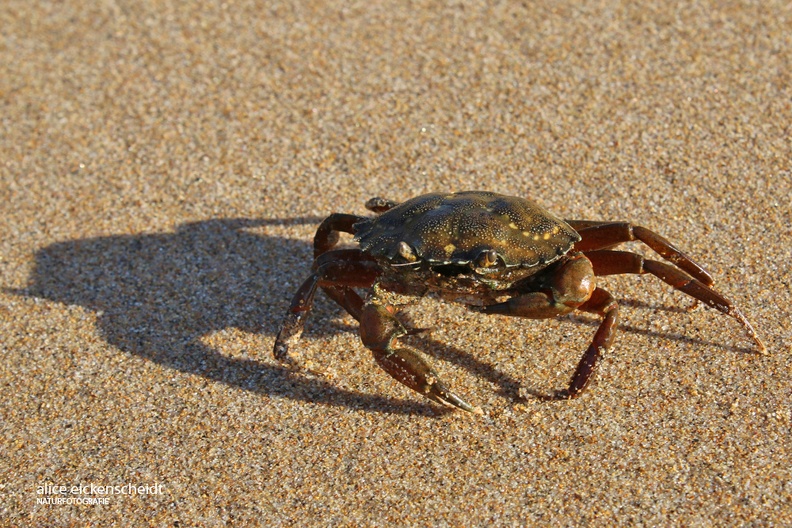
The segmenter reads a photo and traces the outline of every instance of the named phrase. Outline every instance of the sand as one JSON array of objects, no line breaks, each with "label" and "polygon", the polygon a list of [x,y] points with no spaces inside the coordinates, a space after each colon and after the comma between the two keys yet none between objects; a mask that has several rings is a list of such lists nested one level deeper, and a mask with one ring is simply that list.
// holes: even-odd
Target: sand
[{"label": "sand", "polygon": [[[792,524],[792,411],[790,295],[792,160],[792,12],[786,2],[649,4],[555,2],[451,3],[77,2],[5,2],[0,9],[0,198],[0,378],[3,388],[0,433],[0,517],[13,526],[129,525],[412,526],[534,525],[779,526]],[[717,289],[741,308],[768,346],[763,357],[735,320],[703,306],[651,277],[612,276],[599,281],[621,302],[621,327],[588,392],[575,401],[546,402],[535,396],[565,387],[598,322],[584,313],[543,322],[484,315],[428,297],[405,307],[415,324],[435,327],[431,334],[409,338],[455,391],[485,412],[482,416],[447,411],[398,384],[379,369],[359,340],[356,322],[320,293],[297,352],[308,367],[292,372],[272,358],[272,345],[290,298],[309,273],[315,226],[332,211],[366,215],[363,203],[374,195],[401,201],[422,193],[473,189],[530,197],[564,218],[628,220],[663,233],[712,272]],[[626,247],[649,257],[652,251],[633,243]]]}]

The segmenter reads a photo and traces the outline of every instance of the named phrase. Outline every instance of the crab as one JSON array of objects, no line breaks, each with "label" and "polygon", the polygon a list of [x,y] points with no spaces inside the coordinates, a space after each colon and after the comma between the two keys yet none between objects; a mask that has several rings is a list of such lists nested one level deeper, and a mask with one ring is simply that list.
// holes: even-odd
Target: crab
[{"label": "crab", "polygon": [[[381,368],[396,380],[437,403],[473,413],[482,413],[451,390],[415,349],[396,344],[399,338],[426,330],[410,328],[397,317],[398,310],[387,302],[387,292],[420,297],[431,292],[485,314],[537,319],[554,318],[578,310],[602,317],[591,343],[580,360],[567,388],[549,397],[553,399],[575,399],[588,387],[603,352],[613,344],[618,318],[618,303],[609,292],[597,285],[597,277],[618,274],[650,274],[699,301],[738,320],[763,354],[765,345],[735,304],[713,289],[713,277],[665,238],[646,228],[629,223],[561,219],[528,199],[480,191],[465,192],[424,194],[399,204],[378,197],[368,201],[365,208],[380,214],[372,218],[334,212],[323,221],[315,233],[313,271],[296,292],[274,343],[274,356],[281,362],[300,366],[288,349],[300,336],[319,287],[360,323],[359,336]],[[636,253],[612,250],[615,245],[640,240],[668,262],[647,259]],[[352,233],[359,247],[338,249],[339,233]],[[354,288],[369,289],[365,299]]]}]

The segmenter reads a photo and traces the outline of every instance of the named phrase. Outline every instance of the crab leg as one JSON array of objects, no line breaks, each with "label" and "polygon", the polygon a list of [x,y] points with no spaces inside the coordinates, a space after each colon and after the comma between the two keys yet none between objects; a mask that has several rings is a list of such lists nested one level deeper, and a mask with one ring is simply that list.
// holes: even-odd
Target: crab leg
[{"label": "crab leg", "polygon": [[556,399],[573,399],[580,395],[588,385],[603,351],[611,346],[615,336],[615,332],[618,322],[618,304],[608,291],[598,287],[593,293],[590,299],[579,307],[580,310],[601,315],[603,319],[588,348],[579,362],[568,389],[557,394]]},{"label": "crab leg", "polygon": [[714,290],[708,285],[690,276],[681,270],[662,262],[646,259],[635,253],[620,251],[603,250],[584,253],[587,257],[591,261],[596,275],[601,276],[619,274],[652,274],[677,289],[738,320],[755,342],[762,353],[766,352],[765,346],[751,325],[737,307],[729,300]]},{"label": "crab leg", "polygon": [[496,314],[532,318],[548,318],[573,311],[575,308],[603,316],[603,320],[594,336],[591,344],[585,352],[578,365],[568,388],[550,399],[572,399],[580,395],[586,388],[594,372],[603,350],[611,346],[614,337],[618,319],[618,305],[610,293],[601,288],[595,288],[587,298],[573,303],[574,307],[555,301],[552,295],[539,292],[533,292],[515,297],[505,302],[483,307],[479,310],[489,314]]},{"label": "crab leg", "polygon": [[[314,236],[314,256],[317,260],[322,255],[331,250],[340,240],[339,232],[354,234],[354,224],[366,218],[344,213],[333,213],[321,223]],[[363,302],[362,298],[352,289],[343,285],[323,285],[322,289],[327,295],[348,312],[357,320],[359,320]]]},{"label": "crab leg", "polygon": [[668,240],[651,230],[626,222],[602,222],[579,220],[569,220],[567,221],[580,235],[582,240],[575,245],[575,250],[585,252],[610,248],[621,243],[639,240],[647,245],[663,257],[688,273],[706,285],[713,285],[714,281],[710,274],[702,267],[693,261],[693,259],[677,248]]},{"label": "crab leg", "polygon": [[340,238],[339,233],[342,232],[353,234],[355,233],[354,224],[365,219],[364,217],[342,213],[333,213],[324,220],[317,229],[314,238],[314,258],[318,258],[322,254],[332,249],[338,242]]},{"label": "crab leg", "polygon": [[448,406],[458,408],[471,413],[482,414],[482,410],[467,403],[449,389],[439,378],[436,372],[413,350],[406,348],[393,348],[394,340],[409,333],[392,313],[393,308],[386,305],[380,305],[369,302],[363,307],[360,323],[360,333],[363,344],[371,350],[377,363],[391,376],[398,381],[435,402]]},{"label": "crab leg", "polygon": [[497,314],[530,318],[549,318],[571,312],[576,309],[601,315],[603,319],[590,345],[579,362],[568,389],[558,393],[553,399],[572,399],[580,395],[586,389],[604,349],[611,346],[615,333],[618,317],[618,305],[609,292],[594,285],[595,270],[586,255],[577,254],[572,256],[548,280],[547,286],[550,292],[529,292],[513,297],[507,301],[482,307],[478,310],[488,314]]},{"label": "crab leg", "polygon": [[[333,248],[340,241],[339,233],[355,233],[354,224],[366,218],[344,213],[333,213],[325,219],[318,227],[314,236],[314,258],[318,259],[322,255]],[[324,292],[357,320],[360,321],[360,310],[363,306],[363,300],[353,289],[340,285],[322,286]]]},{"label": "crab leg", "polygon": [[359,250],[335,250],[323,254],[314,262],[314,271],[309,278],[305,280],[294,296],[275,341],[274,354],[277,360],[294,363],[296,361],[288,353],[289,344],[299,339],[308,315],[312,307],[317,287],[323,287],[328,294],[358,320],[362,307],[362,299],[350,288],[371,286],[377,276],[378,268],[375,262],[365,258]]}]

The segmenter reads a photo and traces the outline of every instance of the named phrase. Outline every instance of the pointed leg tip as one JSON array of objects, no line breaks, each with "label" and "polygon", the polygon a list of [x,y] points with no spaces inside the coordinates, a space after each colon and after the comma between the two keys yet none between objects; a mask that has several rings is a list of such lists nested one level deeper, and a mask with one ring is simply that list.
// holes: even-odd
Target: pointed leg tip
[{"label": "pointed leg tip", "polygon": [[534,392],[533,395],[540,400],[548,402],[567,401],[575,400],[583,394],[586,389],[586,386],[582,389],[569,389],[571,388],[556,390],[549,394],[543,394],[538,392]]},{"label": "pointed leg tip", "polygon": [[469,404],[463,400],[457,398],[453,401],[440,401],[443,405],[464,411],[471,414],[482,416],[484,415],[484,411],[480,407]]},{"label": "pointed leg tip", "polygon": [[273,348],[273,356],[279,361],[284,361],[288,356],[288,347],[284,343],[280,343],[276,341],[276,342]]},{"label": "pointed leg tip", "polygon": [[288,367],[294,369],[298,369],[302,368],[301,362],[294,355],[289,352],[289,347],[287,342],[277,340],[273,348],[273,354],[276,360]]},{"label": "pointed leg tip", "polygon": [[555,392],[550,399],[552,401],[570,401],[575,399],[582,393],[579,391],[572,392],[568,389],[564,389]]},{"label": "pointed leg tip", "polygon": [[752,338],[756,345],[757,350],[760,355],[766,356],[770,355],[768,350],[766,346],[757,333],[753,329],[749,324],[748,329],[750,337]]},{"label": "pointed leg tip", "polygon": [[482,416],[484,415],[484,411],[480,407],[469,404],[463,400],[457,398],[461,405],[457,404],[456,407],[468,413],[477,415]]},{"label": "pointed leg tip", "polygon": [[435,382],[430,385],[430,390],[424,395],[436,402],[449,407],[462,410],[472,414],[483,415],[484,413],[480,407],[471,405],[451,391],[447,389],[444,385],[438,382]]},{"label": "pointed leg tip", "polygon": [[755,342],[759,355],[769,355],[767,348],[753,327],[740,310],[735,307],[732,307],[728,313],[737,319],[742,324],[750,338]]}]

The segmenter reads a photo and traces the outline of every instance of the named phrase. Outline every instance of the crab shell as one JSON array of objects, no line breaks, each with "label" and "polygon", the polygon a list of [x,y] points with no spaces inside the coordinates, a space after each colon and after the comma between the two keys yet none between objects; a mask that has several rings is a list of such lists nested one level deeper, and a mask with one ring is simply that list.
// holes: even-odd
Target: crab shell
[{"label": "crab shell", "polygon": [[355,223],[355,237],[362,251],[376,258],[385,260],[394,266],[426,263],[431,267],[448,265],[469,266],[481,272],[490,267],[507,268],[534,268],[534,272],[561,258],[580,240],[580,235],[565,222],[529,200],[482,191],[470,191],[451,194],[437,193],[426,194],[407,201],[374,218]]}]

